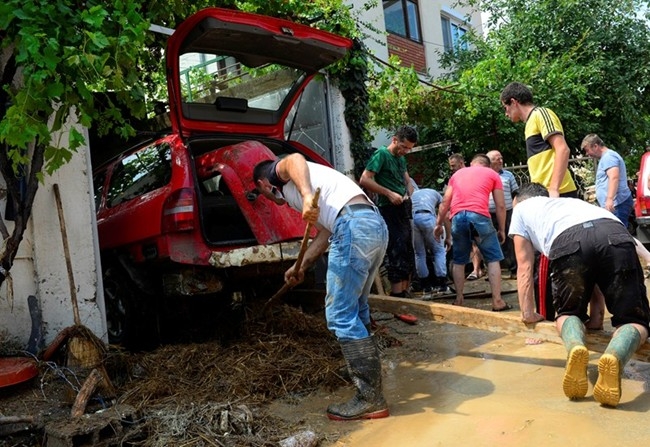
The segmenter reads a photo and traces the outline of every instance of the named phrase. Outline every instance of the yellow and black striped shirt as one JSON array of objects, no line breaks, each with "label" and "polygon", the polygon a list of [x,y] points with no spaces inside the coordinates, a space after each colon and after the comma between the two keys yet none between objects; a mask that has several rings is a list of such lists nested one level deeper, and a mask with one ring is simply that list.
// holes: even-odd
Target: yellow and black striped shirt
[{"label": "yellow and black striped shirt", "polygon": [[[528,168],[532,182],[540,183],[548,188],[551,181],[553,169],[555,153],[554,149],[548,141],[549,137],[555,134],[563,134],[563,129],[559,119],[555,113],[549,109],[541,107],[535,107],[531,112],[526,122],[525,128],[525,132]],[[559,194],[575,191],[576,186],[567,168],[559,190]]]}]

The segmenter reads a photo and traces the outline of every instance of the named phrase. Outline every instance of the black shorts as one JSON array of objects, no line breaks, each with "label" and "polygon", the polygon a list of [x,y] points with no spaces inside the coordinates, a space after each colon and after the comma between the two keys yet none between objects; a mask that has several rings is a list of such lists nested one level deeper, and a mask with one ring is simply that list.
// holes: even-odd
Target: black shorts
[{"label": "black shorts", "polygon": [[644,280],[644,274],[636,252],[634,239],[620,222],[607,218],[586,222],[569,228],[561,233],[553,243],[549,255],[549,266],[553,296],[553,303],[558,315],[575,315],[585,322],[587,318],[587,308],[596,283],[604,294],[607,309],[612,315],[612,325],[616,327],[629,323],[636,323],[648,328],[650,313]]}]

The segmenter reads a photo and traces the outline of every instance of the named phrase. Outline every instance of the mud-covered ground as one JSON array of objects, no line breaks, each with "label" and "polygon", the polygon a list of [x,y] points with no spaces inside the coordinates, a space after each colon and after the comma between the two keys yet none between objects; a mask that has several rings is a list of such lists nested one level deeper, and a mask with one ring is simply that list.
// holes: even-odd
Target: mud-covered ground
[{"label": "mud-covered ground", "polygon": [[[563,346],[552,343],[533,344],[527,338],[423,320],[411,326],[387,313],[372,313],[377,325],[375,333],[381,347],[385,393],[392,417],[376,421],[330,422],[325,415],[327,404],[352,397],[352,387],[341,375],[343,361],[338,346],[326,330],[320,311],[301,312],[294,307],[281,306],[268,318],[254,318],[238,339],[169,344],[147,353],[132,354],[111,347],[105,364],[117,391],[113,398],[91,400],[82,419],[73,422],[70,417],[71,403],[75,396],[69,374],[57,364],[41,364],[41,374],[34,381],[12,389],[0,390],[0,416],[35,415],[33,424],[0,425],[0,446],[45,446],[50,435],[75,439],[75,446],[94,445],[155,446],[350,446],[405,445],[420,446],[495,445],[506,446],[529,445],[561,446],[572,445],[608,446],[642,442],[645,435],[645,415],[650,406],[650,364],[633,360],[624,370],[622,402],[617,409],[602,408],[591,397],[599,353],[591,353],[589,369],[590,391],[586,398],[573,403],[563,396],[561,382],[566,354]],[[466,306],[490,310],[490,298],[466,298]],[[515,308],[505,313],[518,313],[515,293],[506,293],[503,298]],[[468,293],[487,287],[481,279],[469,285]],[[104,443],[78,435],[82,428],[95,435]],[[453,296],[436,300],[451,305]]]}]

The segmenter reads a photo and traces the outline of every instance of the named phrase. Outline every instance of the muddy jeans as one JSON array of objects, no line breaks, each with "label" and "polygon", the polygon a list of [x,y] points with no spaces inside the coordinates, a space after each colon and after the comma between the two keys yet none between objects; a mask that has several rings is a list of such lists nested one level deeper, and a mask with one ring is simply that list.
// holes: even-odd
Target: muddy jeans
[{"label": "muddy jeans", "polygon": [[365,209],[350,211],[336,219],[331,239],[328,259],[326,305],[325,311],[328,329],[333,332],[339,341],[358,340],[369,336],[366,326],[370,323],[370,314],[368,302],[368,296],[376,274],[383,260],[386,250],[388,238],[388,232],[385,222],[375,208],[365,208]]}]

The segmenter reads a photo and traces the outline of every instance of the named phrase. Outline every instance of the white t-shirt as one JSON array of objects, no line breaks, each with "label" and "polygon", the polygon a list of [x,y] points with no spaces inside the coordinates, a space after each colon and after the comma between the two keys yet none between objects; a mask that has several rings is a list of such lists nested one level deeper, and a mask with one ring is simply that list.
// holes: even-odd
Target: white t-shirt
[{"label": "white t-shirt", "polygon": [[579,199],[566,198],[532,197],[520,202],[514,207],[509,232],[510,237],[518,235],[530,240],[535,249],[548,256],[553,242],[559,234],[572,226],[597,219],[608,218],[620,222],[612,213],[604,209]]},{"label": "white t-shirt", "polygon": [[[321,187],[318,205],[320,209],[318,223],[331,232],[333,231],[334,223],[341,209],[354,197],[360,194],[365,194],[361,188],[351,179],[343,174],[331,168],[315,163],[307,162],[310,174],[311,183],[315,193],[316,188]],[[294,183],[291,181],[283,186],[282,193],[289,206],[301,212],[303,203],[302,197],[296,187]],[[369,203],[373,202],[366,196]]]}]

